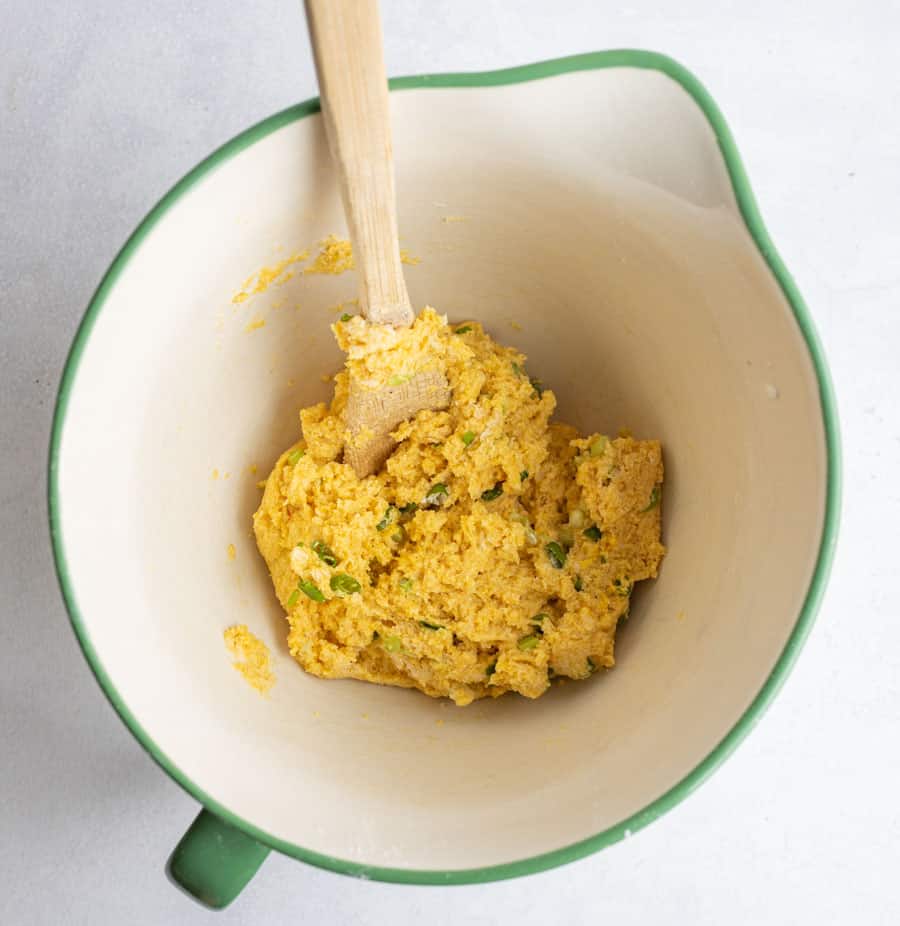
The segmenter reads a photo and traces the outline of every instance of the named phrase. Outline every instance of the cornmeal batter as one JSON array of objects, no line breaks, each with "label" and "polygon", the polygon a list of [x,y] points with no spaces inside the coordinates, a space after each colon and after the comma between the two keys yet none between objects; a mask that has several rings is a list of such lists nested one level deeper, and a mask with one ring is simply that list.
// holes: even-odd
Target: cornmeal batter
[{"label": "cornmeal batter", "polygon": [[249,630],[245,624],[228,627],[224,633],[225,644],[235,658],[233,666],[254,689],[264,694],[275,684],[275,677],[270,666],[270,654],[267,646],[253,634]]},{"label": "cornmeal batter", "polygon": [[[553,393],[528,376],[522,353],[495,343],[475,321],[452,326],[427,307],[409,329],[371,329],[362,318],[345,316],[332,327],[348,356],[348,368],[336,375],[334,400],[300,411],[304,439],[281,455],[266,483],[264,498],[254,518],[256,538],[289,621],[288,648],[304,670],[325,678],[351,678],[418,689],[433,697],[450,697],[459,705],[512,690],[533,699],[546,692],[554,676],[582,679],[613,663],[616,623],[626,615],[634,582],[655,576],[665,550],[660,541],[660,504],[663,467],[660,443],[594,434],[582,438],[570,425],[549,422],[556,403]],[[374,387],[416,374],[436,362],[443,367],[452,390],[452,404],[444,411],[424,411],[394,432],[399,444],[380,473],[361,480],[341,458],[345,437],[344,415],[350,374]]]}]

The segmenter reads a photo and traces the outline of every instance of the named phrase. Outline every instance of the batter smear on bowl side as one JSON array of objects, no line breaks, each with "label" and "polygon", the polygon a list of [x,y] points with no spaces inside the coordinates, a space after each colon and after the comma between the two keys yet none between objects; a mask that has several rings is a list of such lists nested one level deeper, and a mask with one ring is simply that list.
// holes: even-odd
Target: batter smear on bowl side
[{"label": "batter smear on bowl side", "polygon": [[[659,539],[663,462],[659,441],[580,434],[569,425],[550,421],[557,402],[552,391],[528,376],[524,354],[494,342],[475,321],[453,325],[427,307],[409,328],[373,327],[360,317],[343,315],[332,327],[347,356],[346,368],[336,375],[334,399],[300,411],[303,439],[282,453],[266,483],[263,500],[253,519],[256,539],[287,617],[289,652],[306,671],[324,678],[348,678],[418,689],[433,697],[449,697],[458,705],[512,691],[534,699],[547,691],[554,678],[586,679],[599,669],[613,667],[616,624],[627,615],[634,582],[655,577],[665,550]],[[397,445],[380,471],[361,480],[343,459],[347,435],[345,415],[350,376],[377,389],[422,372],[422,364],[440,364],[453,394],[447,409],[422,411],[393,432]]]}]

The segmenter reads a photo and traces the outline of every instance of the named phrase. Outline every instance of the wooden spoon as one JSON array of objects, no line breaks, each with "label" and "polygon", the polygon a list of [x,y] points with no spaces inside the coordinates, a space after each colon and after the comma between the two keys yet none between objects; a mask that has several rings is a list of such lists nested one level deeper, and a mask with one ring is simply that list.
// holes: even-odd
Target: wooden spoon
[{"label": "wooden spoon", "polygon": [[[383,60],[381,27],[376,0],[306,0],[306,9],[321,98],[323,116],[332,156],[339,172],[343,203],[351,238],[359,281],[359,304],[361,313],[370,323],[407,327],[415,320],[402,271],[398,237],[387,81]],[[448,383],[439,370],[418,374],[402,384],[374,390],[351,379],[346,416],[348,435],[344,456],[361,478],[379,469],[395,445],[390,433],[403,421],[424,409],[445,408],[451,398]]]}]

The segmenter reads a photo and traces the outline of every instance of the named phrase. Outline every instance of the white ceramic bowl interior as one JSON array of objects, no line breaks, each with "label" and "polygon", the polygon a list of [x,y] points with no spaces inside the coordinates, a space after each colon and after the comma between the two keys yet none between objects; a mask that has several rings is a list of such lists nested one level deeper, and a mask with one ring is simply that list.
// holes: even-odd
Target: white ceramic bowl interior
[{"label": "white ceramic bowl interior", "polygon": [[[421,263],[406,270],[414,305],[431,304],[454,320],[480,318],[497,339],[526,351],[530,369],[557,392],[559,417],[585,429],[661,438],[665,451],[664,539],[670,549],[659,580],[638,587],[631,618],[620,631],[617,668],[587,683],[562,685],[536,702],[510,696],[461,709],[410,691],[310,678],[287,655],[284,620],[250,532],[258,485],[280,451],[299,436],[298,408],[329,397],[324,378],[342,363],[328,326],[336,304],[355,296],[355,276],[297,276],[237,306],[230,301],[247,276],[345,227],[319,115],[289,114],[235,144],[175,190],[130,245],[96,299],[67,373],[53,474],[56,544],[70,605],[92,661],[114,699],[162,761],[193,789],[290,852],[327,863],[450,873],[510,864],[610,832],[686,783],[734,730],[783,657],[811,586],[823,539],[828,462],[820,383],[796,315],[743,220],[714,131],[699,105],[679,83],[654,68],[601,67],[511,85],[406,89],[392,95],[401,237]],[[271,648],[278,682],[267,698],[250,689],[232,667],[221,634],[233,623],[247,623]]]}]

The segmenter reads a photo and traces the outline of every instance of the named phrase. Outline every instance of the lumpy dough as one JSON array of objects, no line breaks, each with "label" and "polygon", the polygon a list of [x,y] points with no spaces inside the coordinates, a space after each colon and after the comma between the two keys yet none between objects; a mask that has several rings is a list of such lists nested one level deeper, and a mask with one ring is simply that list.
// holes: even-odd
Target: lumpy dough
[{"label": "lumpy dough", "polygon": [[[655,576],[665,551],[660,541],[662,452],[658,441],[580,434],[568,425],[550,421],[556,402],[553,392],[528,378],[522,353],[495,343],[475,321],[451,326],[432,309],[425,309],[411,328],[378,341],[359,316],[334,325],[338,341],[348,353],[347,369],[336,375],[332,404],[320,404],[300,411],[303,439],[283,453],[268,479],[254,522],[257,541],[288,619],[289,652],[306,671],[324,678],[348,678],[418,689],[433,697],[449,697],[459,705],[512,691],[533,699],[545,693],[555,678],[585,679],[598,669],[613,667],[616,624],[627,615],[634,582]],[[376,387],[393,377],[411,375],[436,358],[444,366],[453,397],[446,411],[423,411],[396,431],[397,446],[380,473],[360,480],[341,458],[345,436],[344,417],[350,374]]]}]

